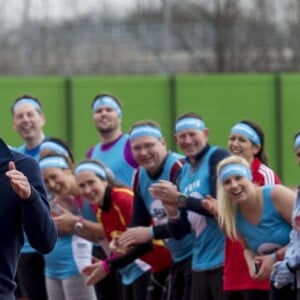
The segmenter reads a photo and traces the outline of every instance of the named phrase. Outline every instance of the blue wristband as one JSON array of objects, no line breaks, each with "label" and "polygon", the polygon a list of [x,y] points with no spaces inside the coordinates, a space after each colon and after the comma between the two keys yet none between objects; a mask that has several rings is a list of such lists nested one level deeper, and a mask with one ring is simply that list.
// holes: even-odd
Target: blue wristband
[{"label": "blue wristband", "polygon": [[149,226],[150,235],[153,240],[154,237],[154,231],[152,225],[150,228]]}]

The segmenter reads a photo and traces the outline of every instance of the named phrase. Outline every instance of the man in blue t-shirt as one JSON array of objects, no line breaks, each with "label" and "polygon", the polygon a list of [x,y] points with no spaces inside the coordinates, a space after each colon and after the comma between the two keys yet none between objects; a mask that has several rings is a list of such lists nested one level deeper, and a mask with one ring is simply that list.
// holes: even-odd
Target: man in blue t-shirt
[{"label": "man in blue t-shirt", "polygon": [[129,135],[122,132],[121,126],[122,120],[122,107],[120,102],[116,97],[109,94],[104,93],[96,95],[92,103],[92,110],[94,123],[97,130],[98,130],[100,142],[88,150],[87,158],[98,160],[105,164],[113,173],[116,179],[127,186],[132,186],[132,180],[134,171],[137,167],[137,164],[133,158],[130,146]]},{"label": "man in blue t-shirt", "polygon": [[[18,134],[22,137],[24,144],[16,148],[17,151],[30,156],[36,160],[39,160],[39,149],[42,142],[47,139],[43,131],[43,128],[45,124],[45,117],[41,103],[38,98],[28,95],[22,95],[15,100],[11,109],[13,121],[13,125]],[[44,275],[44,260],[43,256],[32,248],[25,235],[25,242],[21,252],[20,259],[18,264],[17,277],[20,293],[32,300],[45,300],[47,299]]]},{"label": "man in blue t-shirt", "polygon": [[208,144],[209,136],[209,131],[201,117],[198,113],[189,112],[182,115],[176,119],[175,136],[177,144],[186,156],[186,160],[181,172],[178,188],[166,180],[151,186],[151,194],[164,202],[164,206],[168,213],[169,227],[172,236],[177,239],[181,239],[193,229],[195,235],[193,247],[192,272],[191,300],[201,299],[206,300],[210,299],[217,300],[222,300],[223,281],[224,237],[215,218],[211,216],[204,215],[200,205],[201,201],[207,197],[216,197],[216,181],[217,177],[216,170],[217,165],[221,160],[230,155],[227,151],[219,147],[214,147]]}]

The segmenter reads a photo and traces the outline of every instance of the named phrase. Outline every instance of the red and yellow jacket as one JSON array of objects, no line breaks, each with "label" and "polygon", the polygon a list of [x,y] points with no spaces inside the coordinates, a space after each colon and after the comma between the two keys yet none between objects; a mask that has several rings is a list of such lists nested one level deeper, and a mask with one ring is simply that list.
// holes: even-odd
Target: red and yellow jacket
[{"label": "red and yellow jacket", "polygon": [[[133,190],[127,187],[113,187],[111,188],[107,188],[105,194],[102,207],[98,207],[96,213],[98,222],[102,223],[107,240],[110,241],[117,236],[126,230],[128,225],[131,221],[133,209]],[[152,250],[146,254],[142,255],[140,258],[151,266],[153,272],[160,272],[171,266],[172,262],[171,255],[168,249],[166,248],[161,240],[158,240],[154,242]]]}]

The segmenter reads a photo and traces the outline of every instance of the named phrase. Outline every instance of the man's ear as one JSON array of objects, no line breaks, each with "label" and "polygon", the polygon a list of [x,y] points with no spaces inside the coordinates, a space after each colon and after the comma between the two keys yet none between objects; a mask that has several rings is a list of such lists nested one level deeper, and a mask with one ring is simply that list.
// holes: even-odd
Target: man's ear
[{"label": "man's ear", "polygon": [[205,137],[206,135],[207,141],[209,138],[210,132],[208,128],[206,128],[203,130]]}]

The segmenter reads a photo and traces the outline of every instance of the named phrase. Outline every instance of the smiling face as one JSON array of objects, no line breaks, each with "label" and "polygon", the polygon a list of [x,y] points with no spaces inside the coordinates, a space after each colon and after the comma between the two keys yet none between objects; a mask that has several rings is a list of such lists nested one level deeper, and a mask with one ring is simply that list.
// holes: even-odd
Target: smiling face
[{"label": "smiling face", "polygon": [[25,141],[29,141],[34,140],[39,138],[43,133],[42,129],[45,123],[45,119],[43,114],[38,112],[34,106],[28,103],[24,103],[16,107],[13,114],[13,125],[16,130]]},{"label": "smiling face", "polygon": [[67,195],[71,193],[71,191],[74,179],[73,175],[70,169],[63,169],[56,167],[48,167],[50,168],[42,169],[42,173],[45,184],[48,190],[54,194],[60,196]]},{"label": "smiling face", "polygon": [[242,135],[240,134],[234,133],[230,135],[228,142],[228,147],[231,154],[239,156],[244,158],[250,163],[252,162],[255,156],[259,151],[261,146],[259,145],[253,144],[249,139]]},{"label": "smiling face", "polygon": [[253,185],[252,183],[247,177],[239,175],[233,175],[228,177],[228,178],[224,180],[223,185],[225,191],[230,199],[231,199],[237,203],[241,204],[239,203],[245,202],[249,199],[249,195],[250,195],[253,189]]},{"label": "smiling face", "polygon": [[152,136],[143,136],[136,138],[131,141],[131,147],[134,158],[138,164],[146,169],[150,173],[155,173],[159,169],[167,154],[167,150],[165,141]]},{"label": "smiling face", "polygon": [[207,144],[208,142],[209,134],[209,130],[207,129],[202,130],[194,129],[185,129],[175,134],[176,144],[180,147],[187,157],[192,161],[194,161],[197,154],[202,151]]},{"label": "smiling face", "polygon": [[116,110],[109,106],[101,106],[93,113],[93,117],[95,125],[95,126],[100,133],[104,134],[108,134],[120,128],[121,120]]},{"label": "smiling face", "polygon": [[85,198],[92,203],[99,205],[102,205],[106,188],[108,184],[107,180],[103,180],[94,173],[90,171],[82,171],[76,175],[76,181],[79,188],[80,194]]}]

